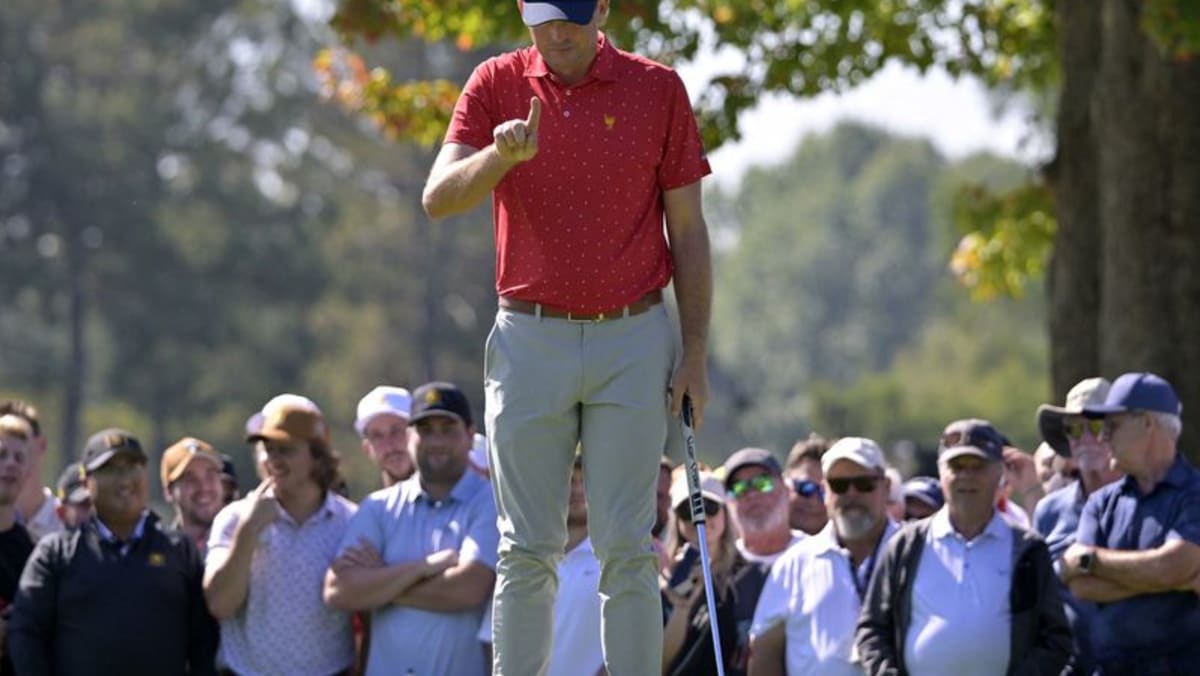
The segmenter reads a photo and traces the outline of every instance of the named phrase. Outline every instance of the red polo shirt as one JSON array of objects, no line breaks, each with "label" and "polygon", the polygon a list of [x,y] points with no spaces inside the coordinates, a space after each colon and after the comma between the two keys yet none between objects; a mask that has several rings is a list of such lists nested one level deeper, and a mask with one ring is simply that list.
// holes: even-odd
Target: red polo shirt
[{"label": "red polo shirt", "polygon": [[694,183],[710,172],[685,87],[676,73],[665,66],[614,48],[600,35],[597,55],[584,81],[566,87],[550,71],[535,48],[530,47],[489,59],[476,68],[457,103],[445,141],[481,149],[493,144],[493,128],[510,119],[526,119],[532,95],[543,100],[536,157],[510,170],[493,191],[493,213],[497,255],[497,294],[580,312],[598,312],[623,306],[669,283],[673,269],[664,229],[662,192]]}]

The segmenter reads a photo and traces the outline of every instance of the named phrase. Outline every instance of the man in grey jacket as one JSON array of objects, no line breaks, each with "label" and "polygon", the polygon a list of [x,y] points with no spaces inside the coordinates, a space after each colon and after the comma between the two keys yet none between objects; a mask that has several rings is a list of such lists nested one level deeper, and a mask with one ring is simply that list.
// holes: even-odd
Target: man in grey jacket
[{"label": "man in grey jacket", "polygon": [[908,525],[892,539],[874,575],[865,600],[855,643],[867,674],[955,674],[961,676],[1005,674],[1059,674],[1071,660],[1072,641],[1046,545],[1038,536],[1008,523],[995,508],[993,498],[1003,472],[1003,437],[991,424],[981,420],[964,420],[951,423],[943,434],[937,463],[947,505],[929,518]]}]

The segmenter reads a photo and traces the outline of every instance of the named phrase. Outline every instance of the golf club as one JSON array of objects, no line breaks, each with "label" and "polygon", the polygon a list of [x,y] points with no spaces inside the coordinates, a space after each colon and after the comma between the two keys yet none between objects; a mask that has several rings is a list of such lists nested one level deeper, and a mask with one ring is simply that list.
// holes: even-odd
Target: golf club
[{"label": "golf club", "polygon": [[698,465],[696,458],[696,443],[693,428],[693,412],[690,399],[685,393],[682,402],[682,430],[686,453],[685,457],[686,473],[692,522],[698,533],[700,556],[712,639],[718,676],[724,676],[723,660],[716,606],[716,599],[711,570],[711,564],[707,542],[705,520],[704,500],[702,495]]}]

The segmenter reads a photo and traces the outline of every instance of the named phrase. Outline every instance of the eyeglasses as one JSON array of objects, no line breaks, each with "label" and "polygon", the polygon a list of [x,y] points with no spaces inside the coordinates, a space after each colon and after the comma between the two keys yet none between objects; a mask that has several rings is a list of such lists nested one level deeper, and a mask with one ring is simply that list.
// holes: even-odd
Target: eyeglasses
[{"label": "eyeglasses", "polygon": [[1099,439],[1105,428],[1105,420],[1097,418],[1073,418],[1066,421],[1063,426],[1065,434],[1072,440],[1078,440],[1082,438],[1085,430],[1091,433],[1093,437]]},{"label": "eyeglasses", "polygon": [[875,476],[854,476],[856,477],[834,478],[830,478],[826,480],[831,490],[836,494],[841,495],[846,493],[852,485],[858,493],[868,493],[874,491],[881,477]]},{"label": "eyeglasses", "polygon": [[823,489],[819,483],[810,480],[792,479],[791,486],[794,492],[798,495],[806,498],[810,498],[815,496],[819,499],[823,499]]},{"label": "eyeglasses", "polygon": [[740,480],[735,482],[730,486],[728,491],[729,495],[735,499],[739,499],[752,490],[756,492],[767,494],[772,493],[776,488],[774,480],[770,475],[764,474],[745,480]]},{"label": "eyeglasses", "polygon": [[[675,511],[676,516],[680,521],[690,523],[691,519],[690,501],[685,501],[678,506]],[[721,510],[721,504],[713,500],[705,498],[703,502],[705,517],[715,517]]]}]

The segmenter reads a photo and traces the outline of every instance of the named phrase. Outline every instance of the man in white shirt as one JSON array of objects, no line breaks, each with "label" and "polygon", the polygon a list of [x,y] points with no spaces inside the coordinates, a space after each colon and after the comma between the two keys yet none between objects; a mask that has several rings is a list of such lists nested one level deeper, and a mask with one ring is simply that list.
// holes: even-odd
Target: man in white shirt
[{"label": "man in white shirt", "polygon": [[892,538],[870,584],[858,629],[856,646],[867,674],[906,673],[913,675],[993,676],[997,674],[1058,674],[1069,661],[1073,646],[1047,547],[1039,537],[1006,521],[994,505],[994,496],[1004,470],[1004,438],[989,422],[971,419],[954,422],[944,431],[937,461],[947,505],[931,517],[914,523]]},{"label": "man in white shirt", "polygon": [[852,676],[863,673],[853,656],[854,638],[862,601],[873,569],[896,525],[887,514],[890,484],[881,450],[873,440],[850,436],[837,441],[822,457],[825,505],[831,518],[823,529],[787,551],[775,562],[758,602],[751,631],[752,648],[749,674],[756,676],[819,674]]}]

